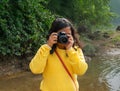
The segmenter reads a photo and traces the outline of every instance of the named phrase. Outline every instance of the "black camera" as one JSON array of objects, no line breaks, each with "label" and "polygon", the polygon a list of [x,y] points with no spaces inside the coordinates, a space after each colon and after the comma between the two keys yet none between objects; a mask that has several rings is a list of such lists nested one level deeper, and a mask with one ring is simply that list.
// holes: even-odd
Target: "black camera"
[{"label": "black camera", "polygon": [[58,43],[65,44],[68,42],[68,37],[65,32],[59,32],[58,35]]}]

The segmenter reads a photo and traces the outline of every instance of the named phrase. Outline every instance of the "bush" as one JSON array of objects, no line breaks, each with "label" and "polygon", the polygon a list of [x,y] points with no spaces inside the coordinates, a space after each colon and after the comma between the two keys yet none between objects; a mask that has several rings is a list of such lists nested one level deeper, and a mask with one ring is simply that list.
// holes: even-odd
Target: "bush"
[{"label": "bush", "polygon": [[110,41],[115,44],[116,43],[120,43],[120,36],[117,36],[115,37]]},{"label": "bush", "polygon": [[84,52],[86,56],[95,56],[96,49],[95,46],[89,43],[87,44],[86,45],[83,49]]},{"label": "bush", "polygon": [[51,11],[46,10],[40,3],[41,0],[5,0],[1,0],[0,3],[0,55],[15,55],[20,56],[25,54],[28,52],[32,52],[32,53],[37,50],[39,46],[45,42],[46,35],[48,31],[46,30],[48,30],[51,23],[54,18],[54,16],[49,12]]}]

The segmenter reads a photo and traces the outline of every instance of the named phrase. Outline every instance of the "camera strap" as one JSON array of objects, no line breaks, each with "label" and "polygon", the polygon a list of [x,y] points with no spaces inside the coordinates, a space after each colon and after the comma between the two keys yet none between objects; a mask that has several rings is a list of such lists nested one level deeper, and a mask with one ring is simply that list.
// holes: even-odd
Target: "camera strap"
[{"label": "camera strap", "polygon": [[55,52],[57,56],[62,64],[65,70],[73,82],[75,86],[76,90],[77,91],[78,91],[77,86],[71,74],[66,66],[63,61],[58,52],[55,50]]}]

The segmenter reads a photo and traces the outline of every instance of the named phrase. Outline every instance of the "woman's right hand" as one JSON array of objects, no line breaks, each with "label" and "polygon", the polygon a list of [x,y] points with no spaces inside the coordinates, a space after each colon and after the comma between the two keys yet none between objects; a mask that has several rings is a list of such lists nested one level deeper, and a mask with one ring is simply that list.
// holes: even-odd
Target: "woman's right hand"
[{"label": "woman's right hand", "polygon": [[57,43],[57,34],[58,33],[54,32],[49,36],[48,42],[47,40],[47,44],[51,47],[54,46],[52,45]]}]

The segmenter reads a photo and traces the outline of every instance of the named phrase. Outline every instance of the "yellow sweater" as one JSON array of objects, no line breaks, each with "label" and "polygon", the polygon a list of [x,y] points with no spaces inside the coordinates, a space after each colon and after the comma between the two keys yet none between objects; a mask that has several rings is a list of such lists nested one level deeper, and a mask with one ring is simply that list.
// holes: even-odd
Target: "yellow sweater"
[{"label": "yellow sweater", "polygon": [[[43,79],[40,86],[41,91],[76,91],[76,89],[75,85],[68,74],[67,73],[59,59],[55,53],[51,54],[50,53],[51,48],[46,44],[45,44],[41,46],[32,60],[29,65],[31,70],[34,74],[38,74],[42,73],[43,77]],[[81,75],[85,73],[88,67],[87,63],[86,63],[81,49],[79,48],[77,48],[77,51],[72,48],[69,50],[65,50],[57,48],[57,51],[61,57],[64,63],[68,69],[74,79],[78,90],[79,86],[77,80],[77,75]]]}]

